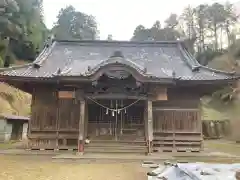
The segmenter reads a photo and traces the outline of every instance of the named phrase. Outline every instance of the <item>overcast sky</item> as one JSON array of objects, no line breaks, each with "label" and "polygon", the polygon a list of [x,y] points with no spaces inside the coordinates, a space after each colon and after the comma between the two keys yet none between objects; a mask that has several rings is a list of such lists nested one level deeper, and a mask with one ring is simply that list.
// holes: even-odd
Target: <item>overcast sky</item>
[{"label": "overcast sky", "polygon": [[[166,18],[172,13],[180,14],[184,8],[189,4],[195,6],[201,3],[209,3],[216,2],[216,0],[43,0],[44,4],[45,22],[50,29],[56,20],[56,16],[57,16],[60,9],[65,7],[68,5],[72,5],[78,10],[87,14],[95,16],[98,24],[98,28],[100,31],[100,39],[106,39],[108,34],[112,34],[115,40],[129,40],[131,37],[136,26],[140,24],[144,25],[146,27],[151,27],[156,20],[160,20],[162,24]],[[240,0],[228,0],[234,3]],[[224,0],[220,0],[217,2],[225,2]]]}]

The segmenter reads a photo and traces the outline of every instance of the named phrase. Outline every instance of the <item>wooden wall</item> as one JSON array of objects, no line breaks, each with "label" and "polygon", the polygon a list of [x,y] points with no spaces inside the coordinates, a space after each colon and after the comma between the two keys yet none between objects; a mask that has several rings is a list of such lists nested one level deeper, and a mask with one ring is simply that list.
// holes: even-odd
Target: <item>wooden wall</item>
[{"label": "wooden wall", "polygon": [[[199,108],[200,98],[194,91],[179,89],[168,89],[168,96],[167,100],[159,101],[155,101],[152,103],[153,117],[153,150],[156,151],[164,150],[171,151],[175,150],[180,151],[185,151],[190,148],[193,151],[200,151],[202,144],[200,110]],[[80,101],[73,98],[59,98],[58,94],[55,87],[37,87],[33,93],[32,110],[32,114],[30,126],[29,136],[31,144],[29,145],[32,147],[55,148],[61,146],[70,146],[72,145],[77,146],[77,141],[79,133],[80,107]]]},{"label": "wooden wall", "polygon": [[65,131],[78,130],[78,126],[80,115],[79,110],[80,110],[78,105],[79,103],[80,102],[74,99],[62,99],[58,98],[57,92],[53,89],[48,90],[50,89],[38,88],[40,89],[36,89],[34,94],[33,95],[32,110],[31,125],[31,129],[32,131],[36,130],[49,131]]},{"label": "wooden wall", "polygon": [[56,130],[57,128],[57,102],[57,96],[56,92],[51,89],[51,90],[44,89],[42,88],[38,88],[40,89],[35,89],[35,90],[32,96],[32,107],[31,126],[31,131],[50,130]]},{"label": "wooden wall", "polygon": [[200,101],[200,97],[194,92],[184,91],[181,89],[170,89],[168,92],[168,101],[157,101],[153,102],[153,125],[154,147],[155,151],[172,151],[174,150],[179,151],[187,151],[185,150],[194,151],[198,151],[201,149],[202,141],[201,123],[200,108],[199,109]]},{"label": "wooden wall", "polygon": [[54,147],[60,145],[65,145],[69,144],[68,140],[75,142],[70,144],[77,145],[77,139],[79,130],[80,108],[80,102],[74,99],[62,98],[58,98],[58,93],[54,87],[39,87],[35,89],[32,95],[33,100],[32,101],[32,114],[30,124],[29,133],[29,137],[31,141],[31,146],[43,146]]}]

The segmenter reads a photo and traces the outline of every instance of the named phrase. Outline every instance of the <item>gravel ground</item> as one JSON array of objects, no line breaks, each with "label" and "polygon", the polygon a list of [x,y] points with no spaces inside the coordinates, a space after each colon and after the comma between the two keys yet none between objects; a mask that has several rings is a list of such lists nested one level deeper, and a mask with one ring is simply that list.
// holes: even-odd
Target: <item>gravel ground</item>
[{"label": "gravel ground", "polygon": [[125,163],[113,162],[72,161],[62,161],[53,160],[48,157],[17,156],[8,156],[0,155],[0,180],[147,180],[146,173],[149,170],[146,168],[142,168],[140,162]]}]

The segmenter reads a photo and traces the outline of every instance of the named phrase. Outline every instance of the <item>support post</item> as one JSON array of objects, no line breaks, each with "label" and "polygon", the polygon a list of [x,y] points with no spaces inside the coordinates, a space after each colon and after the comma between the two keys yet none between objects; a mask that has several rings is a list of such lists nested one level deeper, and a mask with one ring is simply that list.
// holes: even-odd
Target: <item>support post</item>
[{"label": "support post", "polygon": [[[34,112],[36,107],[36,90],[34,86],[33,89],[32,96],[31,107],[31,112],[29,124],[28,128],[27,137],[28,135],[27,148],[27,149],[31,149],[32,147],[32,139],[28,137],[32,137],[31,136],[32,130],[32,125],[33,121],[36,121],[36,119],[33,119],[38,117],[34,116]],[[39,124],[39,128],[40,130],[40,126]]]},{"label": "support post", "polygon": [[[173,135],[172,133],[173,137],[173,151],[171,152],[177,152],[176,145],[176,120],[175,115],[173,119],[172,117],[172,127]],[[176,113],[176,111],[172,112],[175,113]],[[183,124],[185,124],[184,122]],[[185,128],[185,125],[184,126]]]},{"label": "support post", "polygon": [[84,138],[85,140],[88,135],[88,103],[89,102],[85,101],[85,117],[84,128],[85,126],[84,133]]},{"label": "support post", "polygon": [[58,93],[56,90],[55,94],[56,102],[56,149],[54,150],[59,150],[59,119],[60,117],[59,112],[60,114],[59,109],[59,100]]},{"label": "support post", "polygon": [[199,104],[198,110],[199,109],[197,117],[197,131],[201,133],[200,137],[201,135],[201,140],[200,151],[203,151],[204,150],[203,137],[202,125],[201,112],[202,114],[201,110],[200,103]]},{"label": "support post", "polygon": [[80,112],[79,127],[78,145],[78,154],[82,155],[84,151],[84,129],[85,125],[84,127],[85,119],[85,100],[80,100]]},{"label": "support post", "polygon": [[148,154],[152,153],[153,149],[153,120],[152,105],[152,101],[148,100],[147,103],[147,138],[148,150]]}]

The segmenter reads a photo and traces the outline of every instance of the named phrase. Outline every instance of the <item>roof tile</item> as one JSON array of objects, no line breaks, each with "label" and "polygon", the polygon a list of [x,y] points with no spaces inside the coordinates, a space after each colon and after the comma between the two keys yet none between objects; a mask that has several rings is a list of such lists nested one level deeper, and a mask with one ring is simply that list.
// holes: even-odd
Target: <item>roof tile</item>
[{"label": "roof tile", "polygon": [[[160,78],[173,78],[173,74],[181,80],[218,80],[231,79],[232,75],[203,67],[182,47],[180,42],[148,42],[142,43],[138,42],[104,41],[56,41],[48,48],[44,49],[38,58],[33,62],[39,64],[41,68],[36,68],[31,64],[17,68],[8,68],[1,72],[0,75],[5,76],[42,77],[53,77],[60,68],[61,72],[61,76],[89,76],[89,68],[92,70],[96,70],[99,68],[112,62],[111,57],[116,51],[120,52],[125,57],[119,62],[134,68],[139,71],[142,75]],[[193,71],[194,67],[199,67],[199,71]],[[147,71],[144,73],[143,69]]]}]

